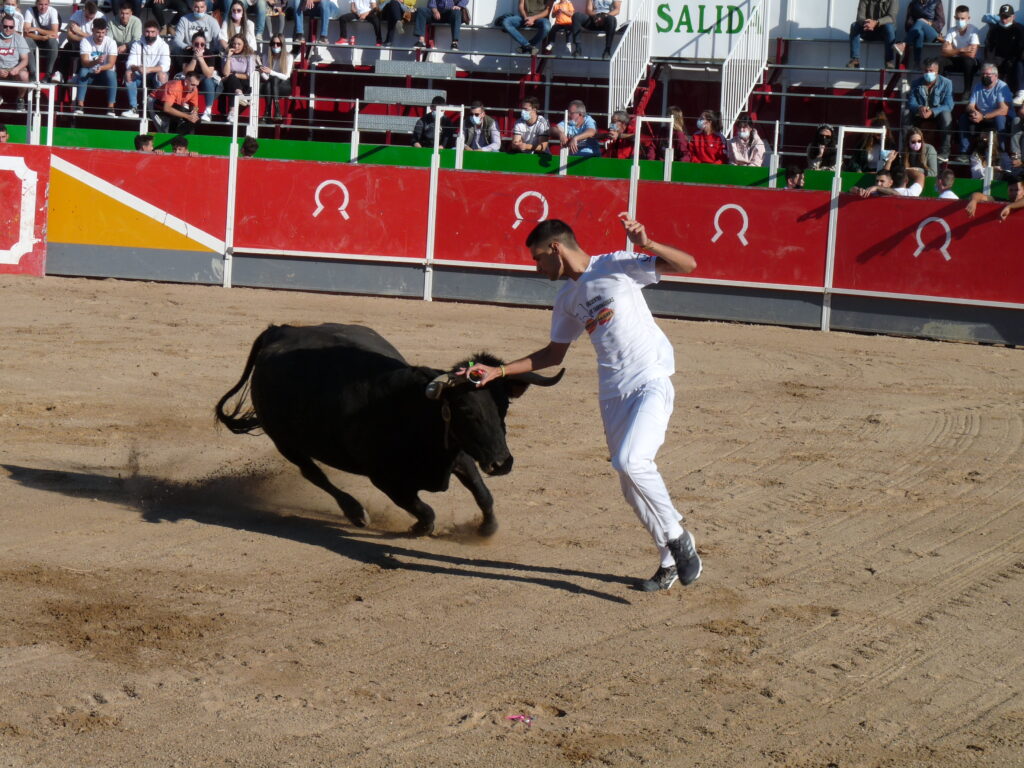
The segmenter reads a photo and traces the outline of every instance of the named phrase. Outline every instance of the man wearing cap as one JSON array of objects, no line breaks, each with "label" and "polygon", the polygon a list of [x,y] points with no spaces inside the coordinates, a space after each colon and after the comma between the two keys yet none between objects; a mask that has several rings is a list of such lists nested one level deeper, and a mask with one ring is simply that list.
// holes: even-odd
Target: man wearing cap
[{"label": "man wearing cap", "polygon": [[[1014,6],[1002,3],[998,10],[998,19],[989,22],[985,50],[985,60],[996,64],[1000,79],[1004,80],[1014,91],[1021,91],[1024,87],[1024,33],[1024,26],[1016,22]],[[986,21],[992,18],[986,16]]]}]

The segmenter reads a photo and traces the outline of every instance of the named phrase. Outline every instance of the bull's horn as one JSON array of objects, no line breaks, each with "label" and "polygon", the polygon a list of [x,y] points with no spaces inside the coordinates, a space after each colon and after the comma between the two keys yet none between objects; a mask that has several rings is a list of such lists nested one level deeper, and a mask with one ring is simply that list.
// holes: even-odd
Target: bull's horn
[{"label": "bull's horn", "polygon": [[544,387],[553,386],[561,380],[565,372],[563,367],[558,373],[552,376],[547,376],[534,372],[529,372],[520,374],[516,374],[506,377],[510,380]]},{"label": "bull's horn", "polygon": [[427,386],[425,392],[427,398],[433,400],[438,400],[446,389],[454,383],[455,379],[450,373],[446,372],[434,378]]}]

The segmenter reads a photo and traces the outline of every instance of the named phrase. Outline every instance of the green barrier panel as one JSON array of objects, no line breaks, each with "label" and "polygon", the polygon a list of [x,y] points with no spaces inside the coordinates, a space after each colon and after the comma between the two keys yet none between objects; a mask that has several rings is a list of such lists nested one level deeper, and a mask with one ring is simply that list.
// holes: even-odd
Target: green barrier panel
[{"label": "green barrier panel", "polygon": [[755,168],[725,165],[680,162],[673,164],[672,173],[672,181],[700,184],[746,186],[764,187],[769,185],[770,178],[769,169],[762,167]]},{"label": "green barrier panel", "polygon": [[507,154],[496,152],[486,152],[466,151],[463,157],[463,166],[465,170],[538,174],[558,174],[558,157],[545,153],[540,154],[526,153]]},{"label": "green barrier panel", "polygon": [[[5,124],[8,132],[8,139],[10,143],[26,143],[27,139],[27,128],[23,125],[19,125]],[[1,121],[0,124],[4,124]]]}]

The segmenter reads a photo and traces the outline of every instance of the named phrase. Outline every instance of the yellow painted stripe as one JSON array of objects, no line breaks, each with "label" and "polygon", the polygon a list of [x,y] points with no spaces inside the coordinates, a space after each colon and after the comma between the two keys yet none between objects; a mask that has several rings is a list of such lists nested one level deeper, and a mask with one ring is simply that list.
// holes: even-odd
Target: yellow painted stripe
[{"label": "yellow painted stripe", "polygon": [[47,239],[52,242],[204,252],[214,252],[210,249],[125,204],[97,191],[88,185],[51,166]]}]

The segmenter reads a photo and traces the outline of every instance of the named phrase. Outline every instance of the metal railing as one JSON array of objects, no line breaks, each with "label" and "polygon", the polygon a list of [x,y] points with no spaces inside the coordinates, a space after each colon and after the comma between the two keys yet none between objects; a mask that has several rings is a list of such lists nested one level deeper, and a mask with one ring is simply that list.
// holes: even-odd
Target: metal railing
[{"label": "metal railing", "polygon": [[762,76],[767,64],[769,36],[770,0],[751,0],[751,8],[746,25],[735,41],[722,67],[721,112],[724,134],[730,135],[735,121],[741,112],[745,110],[750,95]]},{"label": "metal railing", "polygon": [[625,109],[631,106],[636,88],[647,72],[651,57],[655,32],[654,19],[655,0],[639,0],[630,22],[610,60],[608,95],[608,115],[619,109]]}]

